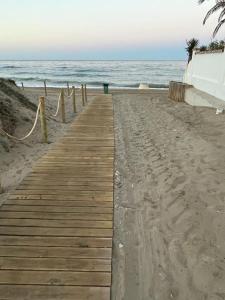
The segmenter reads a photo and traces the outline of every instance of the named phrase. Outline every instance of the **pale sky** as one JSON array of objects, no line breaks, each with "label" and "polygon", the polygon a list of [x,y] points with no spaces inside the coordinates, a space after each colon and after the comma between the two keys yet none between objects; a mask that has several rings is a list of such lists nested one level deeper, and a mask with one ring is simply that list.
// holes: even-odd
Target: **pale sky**
[{"label": "pale sky", "polygon": [[[194,37],[199,38],[202,43],[211,41],[212,32],[216,24],[216,17],[211,18],[206,26],[201,25],[203,18],[209,8],[214,4],[216,0],[210,0],[203,5],[199,6],[196,0],[78,0],[1,0],[0,19],[0,59],[185,59],[185,40]],[[224,25],[218,38],[224,37],[225,29]]]}]

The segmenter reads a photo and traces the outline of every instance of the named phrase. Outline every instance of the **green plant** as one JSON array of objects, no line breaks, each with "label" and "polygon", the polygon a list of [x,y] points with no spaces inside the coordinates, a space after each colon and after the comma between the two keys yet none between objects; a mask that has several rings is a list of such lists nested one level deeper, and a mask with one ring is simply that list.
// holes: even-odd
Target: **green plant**
[{"label": "green plant", "polygon": [[[203,24],[205,24],[209,17],[216,12],[220,10],[222,10],[219,16],[218,20],[218,24],[215,29],[213,33],[213,36],[214,38],[222,26],[225,22],[225,0],[216,0],[216,4],[208,11],[203,22]],[[201,4],[206,1],[204,0],[199,0],[199,3]]]},{"label": "green plant", "polygon": [[223,40],[222,39],[219,43],[219,47],[222,49],[224,49],[225,45],[225,41]]},{"label": "green plant", "polygon": [[208,49],[213,51],[214,50],[218,50],[219,48],[219,42],[218,41],[214,41],[210,43],[208,48],[210,48]]},{"label": "green plant", "polygon": [[186,50],[188,54],[188,64],[191,61],[193,53],[193,50],[198,47],[199,41],[197,39],[193,38],[191,39],[186,41],[187,46],[186,49]]},{"label": "green plant", "polygon": [[208,47],[207,49],[207,46],[204,45],[200,47],[199,50],[202,51],[207,51]]}]

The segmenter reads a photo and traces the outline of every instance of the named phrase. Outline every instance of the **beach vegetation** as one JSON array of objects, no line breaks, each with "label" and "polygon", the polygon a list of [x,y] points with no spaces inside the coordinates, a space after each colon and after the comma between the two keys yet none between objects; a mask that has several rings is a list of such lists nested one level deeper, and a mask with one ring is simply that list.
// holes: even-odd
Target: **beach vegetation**
[{"label": "beach vegetation", "polygon": [[194,49],[197,48],[198,44],[199,44],[199,40],[194,38],[191,39],[186,41],[187,46],[186,49],[188,56],[188,63],[192,60],[193,52]]},{"label": "beach vegetation", "polygon": [[225,43],[225,41],[223,40],[219,41],[213,41],[208,45],[204,45],[200,46],[197,50],[201,51],[199,52],[212,51],[220,51],[220,50],[224,51]]}]

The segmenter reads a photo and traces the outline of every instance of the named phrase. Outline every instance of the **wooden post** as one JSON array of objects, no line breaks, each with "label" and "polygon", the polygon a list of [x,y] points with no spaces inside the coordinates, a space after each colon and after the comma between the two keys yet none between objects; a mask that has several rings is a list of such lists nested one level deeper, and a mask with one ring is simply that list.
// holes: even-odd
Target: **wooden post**
[{"label": "wooden post", "polygon": [[88,102],[87,95],[87,85],[85,83],[84,87],[85,89],[85,102],[87,103]]},{"label": "wooden post", "polygon": [[45,110],[45,97],[41,97],[39,98],[40,106],[40,119],[41,123],[42,139],[43,143],[48,143],[47,125],[46,121]]},{"label": "wooden post", "polygon": [[45,96],[47,96],[47,89],[46,80],[44,80],[44,86],[45,92]]},{"label": "wooden post", "polygon": [[21,86],[22,84],[22,88],[24,91],[24,85],[22,81]]},{"label": "wooden post", "polygon": [[82,83],[81,87],[82,91],[82,105],[85,106],[85,101],[84,90],[84,86]]},{"label": "wooden post", "polygon": [[75,88],[76,87],[72,86],[72,93],[73,107],[73,112],[76,113],[77,112],[76,105],[76,101]]},{"label": "wooden post", "polygon": [[67,93],[68,97],[70,93],[70,89],[68,81],[67,83]]},{"label": "wooden post", "polygon": [[61,100],[60,98],[61,106],[61,114],[62,122],[65,123],[66,122],[65,117],[65,100],[64,95],[64,91],[62,88],[61,93]]}]

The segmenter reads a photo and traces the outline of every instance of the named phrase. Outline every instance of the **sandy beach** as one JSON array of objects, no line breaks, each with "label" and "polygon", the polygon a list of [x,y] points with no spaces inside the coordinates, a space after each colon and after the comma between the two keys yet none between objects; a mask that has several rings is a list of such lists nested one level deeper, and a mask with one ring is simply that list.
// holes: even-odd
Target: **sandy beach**
[{"label": "sandy beach", "polygon": [[114,96],[116,147],[115,208],[114,258],[113,263],[113,300],[145,300],[156,299],[160,300],[177,299],[182,300],[225,299],[225,245],[224,241],[225,229],[225,185],[224,157],[225,143],[225,128],[224,115],[216,116],[214,109],[192,107],[184,103],[175,103],[169,100],[166,92],[153,91],[145,95],[134,95],[118,94]]},{"label": "sandy beach", "polygon": [[[225,229],[225,185],[224,157],[225,143],[225,115],[216,115],[214,109],[192,107],[184,103],[175,103],[168,99],[166,90],[150,90],[146,91],[130,90],[116,90],[113,94],[115,125],[116,153],[115,161],[114,220],[113,279],[112,300],[166,300],[170,299],[189,300],[216,300],[225,299],[225,245],[224,241]],[[4,192],[0,198],[2,203],[10,191],[28,174],[35,163],[69,127],[74,116],[70,104],[67,105],[67,123],[63,124],[58,120],[49,119],[49,138],[51,143],[47,145],[42,144],[39,129],[25,143],[13,142],[8,152],[1,150],[0,168]],[[56,108],[58,89],[50,89],[46,108],[53,113]],[[36,103],[41,91],[33,88],[25,90],[26,95]],[[20,136],[30,128],[30,122],[18,126],[15,135]],[[96,91],[89,91],[91,100]],[[81,111],[81,100],[79,95],[78,102]]]}]

